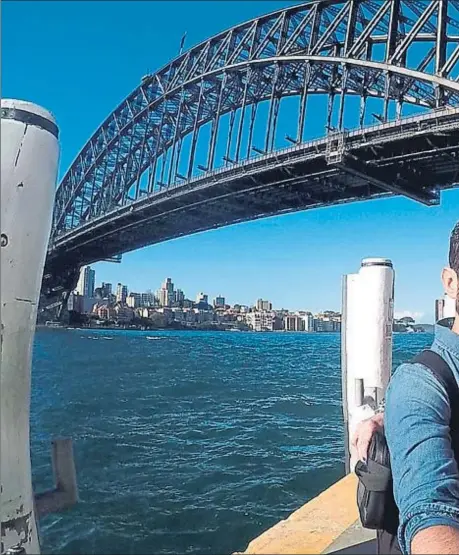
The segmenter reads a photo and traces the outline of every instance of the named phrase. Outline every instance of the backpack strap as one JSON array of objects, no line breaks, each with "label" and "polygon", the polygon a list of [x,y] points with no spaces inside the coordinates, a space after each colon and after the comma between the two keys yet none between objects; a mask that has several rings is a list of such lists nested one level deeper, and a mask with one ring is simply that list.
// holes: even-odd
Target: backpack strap
[{"label": "backpack strap", "polygon": [[[450,427],[453,440],[456,444],[459,430],[459,387],[455,377],[450,367],[440,355],[431,350],[425,350],[416,356],[412,362],[421,364],[428,368],[445,389],[448,395],[451,413]],[[455,449],[459,450],[459,443]]]}]

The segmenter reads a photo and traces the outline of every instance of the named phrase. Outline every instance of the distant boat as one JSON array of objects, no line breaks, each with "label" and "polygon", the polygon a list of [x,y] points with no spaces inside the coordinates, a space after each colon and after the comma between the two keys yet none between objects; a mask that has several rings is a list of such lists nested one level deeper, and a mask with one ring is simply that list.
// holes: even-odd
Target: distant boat
[{"label": "distant boat", "polygon": [[64,326],[58,321],[46,321],[45,323],[46,327],[55,327],[55,328],[59,327],[59,328]]}]

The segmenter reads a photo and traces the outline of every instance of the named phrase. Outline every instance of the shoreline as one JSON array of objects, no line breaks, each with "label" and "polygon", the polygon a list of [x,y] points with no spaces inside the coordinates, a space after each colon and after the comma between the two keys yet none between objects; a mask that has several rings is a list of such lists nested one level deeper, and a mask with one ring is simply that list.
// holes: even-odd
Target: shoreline
[{"label": "shoreline", "polygon": [[309,335],[324,334],[331,334],[338,335],[341,333],[329,331],[325,332],[299,332],[283,330],[267,330],[260,332],[252,330],[241,330],[233,328],[197,328],[193,327],[179,328],[152,328],[130,327],[109,326],[105,327],[101,326],[93,327],[64,326],[50,326],[43,324],[36,324],[36,329],[59,330],[102,331],[130,331],[153,332],[177,332],[175,331],[186,332],[192,331],[205,332],[253,333],[255,334],[259,333],[282,334],[286,333],[293,334]]},{"label": "shoreline", "polygon": [[[309,335],[321,335],[325,334],[340,335],[340,331],[316,331],[312,332],[300,331],[276,330],[265,330],[260,332],[252,330],[242,330],[234,328],[199,328],[195,327],[173,328],[152,328],[130,327],[112,326],[82,327],[61,325],[63,326],[49,326],[45,324],[36,324],[36,329],[59,330],[100,331],[125,331],[148,332],[222,332],[259,334],[259,333],[282,334]],[[425,334],[432,335],[433,332],[424,330],[415,332],[405,332],[399,331],[393,333],[396,335],[416,335]]]}]

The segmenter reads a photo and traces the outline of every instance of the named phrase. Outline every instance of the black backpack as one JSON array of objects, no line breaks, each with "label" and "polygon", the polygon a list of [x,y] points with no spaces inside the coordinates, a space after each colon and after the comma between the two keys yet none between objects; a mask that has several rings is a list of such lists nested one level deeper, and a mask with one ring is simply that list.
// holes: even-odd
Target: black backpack
[{"label": "black backpack", "polygon": [[[355,472],[359,479],[357,491],[357,501],[360,517],[363,527],[378,530],[378,553],[391,554],[397,554],[401,553],[397,538],[397,531],[399,523],[399,513],[394,499],[392,478],[390,462],[390,455],[385,437],[382,432],[377,432],[373,436],[370,444],[366,463],[358,461],[355,468]],[[459,388],[456,380],[449,366],[440,355],[430,350],[426,350],[416,356],[413,362],[422,364],[427,367],[444,387],[448,395],[451,409],[451,416],[450,427],[455,457],[459,463],[458,452],[459,445],[457,432],[459,428]]]}]

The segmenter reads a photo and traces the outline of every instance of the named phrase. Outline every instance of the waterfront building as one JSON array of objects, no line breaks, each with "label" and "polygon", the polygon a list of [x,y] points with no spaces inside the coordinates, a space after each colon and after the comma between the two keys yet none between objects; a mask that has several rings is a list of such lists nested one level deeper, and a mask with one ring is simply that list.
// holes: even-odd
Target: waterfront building
[{"label": "waterfront building", "polygon": [[97,299],[102,300],[103,298],[103,292],[101,287],[96,287],[94,291],[94,297]]},{"label": "waterfront building", "polygon": [[201,292],[197,294],[196,300],[196,304],[201,304],[199,303],[208,304],[208,295]]},{"label": "waterfront building", "polygon": [[184,324],[186,320],[186,316],[184,311],[181,307],[176,307],[172,309],[172,310],[174,318],[174,321]]},{"label": "waterfront building", "polygon": [[168,306],[168,292],[166,289],[162,288],[158,290],[157,294],[159,302],[159,306],[161,307]]},{"label": "waterfront building", "polygon": [[223,308],[226,306],[226,302],[225,297],[221,296],[217,296],[214,300],[214,304],[213,302],[215,308]]},{"label": "waterfront building", "polygon": [[312,313],[309,312],[301,316],[304,322],[304,331],[307,332],[314,332],[314,317],[313,317]]},{"label": "waterfront building", "polygon": [[174,314],[171,308],[169,307],[161,307],[155,311],[163,316],[163,320],[165,324],[170,324],[174,319]]},{"label": "waterfront building", "polygon": [[92,311],[93,307],[99,300],[94,297],[90,297],[84,296],[82,298],[82,313],[86,314],[90,314]]},{"label": "waterfront building", "polygon": [[120,283],[117,284],[116,298],[116,302],[123,304],[125,304],[127,299],[128,291],[127,285],[123,285]]},{"label": "waterfront building", "polygon": [[174,285],[170,277],[166,279],[158,291],[159,306],[164,307],[171,307],[175,300]]},{"label": "waterfront building", "polygon": [[97,303],[93,306],[92,313],[95,314],[101,320],[112,320],[116,317],[116,313],[113,307],[106,303]]},{"label": "waterfront building", "polygon": [[141,294],[132,292],[127,296],[126,303],[128,307],[132,308],[136,308],[140,306],[141,304]]},{"label": "waterfront building", "polygon": [[198,309],[196,308],[192,310],[194,310],[196,315],[196,319],[197,323],[201,324],[205,323],[209,323],[213,322],[214,318],[214,314],[213,311]]},{"label": "waterfront building", "polygon": [[157,313],[156,309],[152,307],[143,307],[139,309],[138,310],[138,315],[141,317],[146,318],[150,318],[150,320],[153,316],[153,315]]},{"label": "waterfront building", "polygon": [[76,292],[80,295],[88,297],[94,297],[95,279],[95,271],[89,266],[85,266],[80,270],[80,274],[76,289]]},{"label": "waterfront building", "polygon": [[272,304],[270,301],[264,300],[260,298],[260,299],[257,300],[256,305],[256,310],[259,311],[268,311],[272,310]]},{"label": "waterfront building", "polygon": [[145,307],[151,307],[155,306],[156,302],[156,298],[154,294],[149,290],[141,294],[140,305],[140,306]]},{"label": "waterfront building", "polygon": [[175,293],[175,303],[181,306],[183,303],[185,299],[185,296],[183,291],[179,289],[177,289]]},{"label": "waterfront building", "polygon": [[69,295],[68,302],[68,306],[67,304],[68,311],[73,311],[81,314],[84,310],[84,306],[83,301],[84,297],[77,292],[73,292]]},{"label": "waterfront building", "polygon": [[246,322],[249,327],[254,331],[260,332],[263,331],[273,331],[274,327],[274,318],[272,312],[260,311],[254,311],[246,314]]},{"label": "waterfront building", "polygon": [[293,331],[300,332],[305,331],[305,323],[303,318],[298,315],[289,315],[284,317],[284,331]]},{"label": "waterfront building", "polygon": [[102,282],[101,286],[102,294],[102,298],[109,298],[112,293],[112,283],[104,282]]},{"label": "waterfront building", "polygon": [[135,313],[134,315],[134,310],[126,306],[124,306],[119,304],[114,307],[114,311],[116,320],[120,323],[127,323],[133,320]]},{"label": "waterfront building", "polygon": [[320,318],[314,318],[314,330],[317,332],[337,332],[341,331],[341,322],[337,320],[331,318],[325,317]]}]

